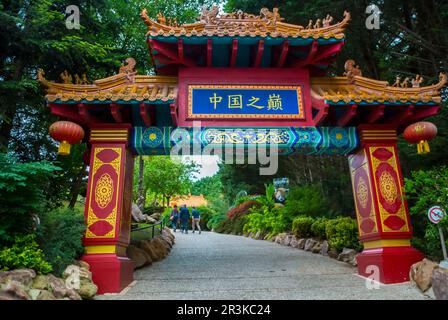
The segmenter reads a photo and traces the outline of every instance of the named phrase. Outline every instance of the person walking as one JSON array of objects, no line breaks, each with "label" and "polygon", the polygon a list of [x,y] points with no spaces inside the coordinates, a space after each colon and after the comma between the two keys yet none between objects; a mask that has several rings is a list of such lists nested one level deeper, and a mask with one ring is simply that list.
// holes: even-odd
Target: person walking
[{"label": "person walking", "polygon": [[172,228],[174,232],[176,232],[178,220],[179,218],[179,212],[177,208],[177,204],[174,204],[173,208],[170,214],[170,219]]},{"label": "person walking", "polygon": [[199,210],[196,209],[196,207],[192,207],[192,231],[194,234],[195,230],[195,226],[196,226],[199,232],[199,234],[201,234],[200,219],[200,214]]},{"label": "person walking", "polygon": [[188,224],[190,217],[190,213],[188,209],[184,203],[180,210],[180,215],[181,229],[182,233],[188,234]]}]

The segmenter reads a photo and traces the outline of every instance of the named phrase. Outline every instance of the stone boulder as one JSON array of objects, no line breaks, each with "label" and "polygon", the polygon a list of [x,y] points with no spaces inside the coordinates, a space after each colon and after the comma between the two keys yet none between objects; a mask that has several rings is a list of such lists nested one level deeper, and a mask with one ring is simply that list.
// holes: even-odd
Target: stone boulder
[{"label": "stone boulder", "polygon": [[297,242],[297,248],[303,250],[304,250],[306,242],[307,239],[301,238],[303,239],[299,239]]},{"label": "stone boulder", "polygon": [[143,250],[147,253],[148,253],[151,258],[151,259],[153,262],[161,260],[163,257],[158,256],[158,253],[151,244],[151,241],[149,240],[144,240],[139,242],[139,248]]},{"label": "stone boulder", "polygon": [[18,281],[14,280],[11,280],[5,283],[4,283],[0,289],[0,300],[30,300],[31,298],[27,292],[27,287]]},{"label": "stone boulder", "polygon": [[89,281],[81,280],[80,287],[77,291],[80,296],[84,299],[92,299],[96,294],[98,290],[98,288],[94,283]]},{"label": "stone boulder", "polygon": [[316,243],[311,250],[311,252],[316,253],[320,253],[321,249],[322,249],[323,243],[322,241],[317,241]]},{"label": "stone boulder", "polygon": [[357,253],[354,249],[344,248],[343,247],[343,251],[338,255],[337,259],[340,261],[352,264],[352,265],[356,265],[356,257]]},{"label": "stone boulder", "polygon": [[322,248],[321,246],[320,254],[322,254],[324,256],[328,256],[329,248],[328,242],[325,239],[322,243]]},{"label": "stone boulder", "polygon": [[286,233],[280,233],[282,234],[278,234],[275,238],[275,243],[282,244],[283,244],[287,235]]},{"label": "stone boulder", "polygon": [[431,286],[431,277],[433,273],[434,269],[438,267],[438,264],[425,258],[421,261],[414,264],[411,267],[409,276],[412,284],[416,285],[422,292],[426,292]]},{"label": "stone boulder", "polygon": [[434,294],[434,295],[437,300],[448,300],[448,269],[442,268],[438,267],[440,268],[435,268],[432,273],[431,279],[432,287]]},{"label": "stone boulder", "polygon": [[49,281],[48,277],[45,275],[37,275],[34,280],[31,287],[34,289],[39,290],[45,290],[50,288]]},{"label": "stone boulder", "polygon": [[304,250],[307,251],[312,251],[313,247],[317,244],[317,241],[313,239],[309,238],[311,239],[307,239],[305,243]]},{"label": "stone boulder", "polygon": [[170,245],[159,236],[157,236],[152,239],[152,242],[158,243],[159,245],[164,247],[167,252],[165,253],[168,254],[168,253],[171,249]]},{"label": "stone boulder", "polygon": [[159,221],[162,213],[158,212],[156,212],[152,214],[148,217],[150,217],[155,220],[158,221]]},{"label": "stone boulder", "polygon": [[148,265],[152,263],[152,259],[150,255],[145,251],[133,245],[129,245],[127,248],[126,252],[128,257],[135,262],[135,267],[136,269]]},{"label": "stone boulder", "polygon": [[28,287],[32,284],[33,280],[36,276],[36,272],[34,270],[30,269],[19,269],[15,270],[3,272],[0,272],[0,286],[11,281],[15,281],[21,284],[26,287]]},{"label": "stone boulder", "polygon": [[330,248],[327,253],[329,257],[334,259],[338,259],[339,253],[336,249],[332,248]]},{"label": "stone boulder", "polygon": [[290,246],[294,248],[297,248],[298,246],[298,240],[296,236],[293,236],[290,242]]},{"label": "stone boulder", "polygon": [[40,291],[35,300],[55,300],[57,299],[50,291],[46,290],[38,290]]},{"label": "stone boulder", "polygon": [[291,241],[296,237],[293,235],[287,235],[284,240],[283,245],[287,246],[291,246]]}]

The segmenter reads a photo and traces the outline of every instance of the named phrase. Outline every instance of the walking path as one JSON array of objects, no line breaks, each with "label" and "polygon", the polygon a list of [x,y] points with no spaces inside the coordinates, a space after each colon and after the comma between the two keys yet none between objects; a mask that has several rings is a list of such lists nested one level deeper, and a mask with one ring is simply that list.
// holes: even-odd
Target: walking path
[{"label": "walking path", "polygon": [[176,242],[170,255],[164,260],[135,272],[136,283],[124,294],[99,296],[98,299],[158,299],[171,300],[186,299],[199,300],[222,299],[344,299],[426,299],[419,291],[407,284],[381,286],[380,289],[367,289],[365,279],[356,275],[356,269],[345,263],[320,255],[266,241],[261,241],[243,237],[206,232],[185,235],[176,232]]}]

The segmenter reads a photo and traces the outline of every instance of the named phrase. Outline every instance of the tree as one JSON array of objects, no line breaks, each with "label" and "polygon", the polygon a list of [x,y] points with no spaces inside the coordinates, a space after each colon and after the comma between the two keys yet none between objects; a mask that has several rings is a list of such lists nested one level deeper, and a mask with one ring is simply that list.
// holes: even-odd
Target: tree
[{"label": "tree", "polygon": [[150,192],[154,193],[156,197],[160,195],[162,198],[162,204],[169,203],[171,198],[175,195],[183,195],[188,193],[192,185],[192,180],[191,180],[193,173],[197,172],[197,165],[194,163],[189,163],[175,162],[168,156],[150,156],[145,162],[144,168],[143,183],[144,193],[145,197]]},{"label": "tree", "polygon": [[222,189],[222,186],[219,174],[215,174],[215,175],[202,178],[202,179],[198,180],[193,183],[191,193],[194,195],[204,195],[204,197],[209,198],[209,199],[218,197],[221,193]]}]

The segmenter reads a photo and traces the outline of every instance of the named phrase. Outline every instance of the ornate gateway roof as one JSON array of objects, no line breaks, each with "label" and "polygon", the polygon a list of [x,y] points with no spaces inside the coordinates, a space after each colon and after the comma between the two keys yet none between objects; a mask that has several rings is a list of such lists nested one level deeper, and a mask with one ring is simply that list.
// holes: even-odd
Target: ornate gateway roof
[{"label": "ornate gateway roof", "polygon": [[350,15],[346,10],[342,22],[332,24],[334,18],[328,15],[322,19],[318,19],[315,21],[310,20],[307,26],[296,25],[283,22],[284,18],[281,17],[278,8],[274,8],[272,12],[266,8],[262,8],[259,15],[248,14],[241,11],[218,15],[218,6],[214,5],[210,10],[203,7],[200,17],[198,17],[199,22],[188,24],[178,25],[176,21],[165,17],[159,13],[156,22],[148,17],[146,9],[142,11],[141,16],[148,27],[148,31],[147,36],[159,36],[168,37],[173,36],[177,37],[184,36],[188,37],[195,36],[204,36],[208,37],[215,36],[221,37],[225,36],[229,36],[233,37],[238,36],[242,37],[247,36],[253,37],[258,36],[262,37],[287,38],[311,38],[315,39],[322,38],[326,39],[333,38],[340,39],[344,38],[343,32],[350,19]]}]

